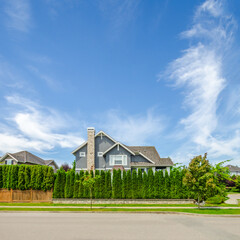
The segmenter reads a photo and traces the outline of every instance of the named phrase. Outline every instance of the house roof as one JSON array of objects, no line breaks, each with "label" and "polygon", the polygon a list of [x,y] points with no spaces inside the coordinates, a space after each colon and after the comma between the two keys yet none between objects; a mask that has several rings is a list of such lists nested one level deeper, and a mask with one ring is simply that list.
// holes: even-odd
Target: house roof
[{"label": "house roof", "polygon": [[135,155],[143,155],[147,157],[147,159],[152,161],[154,163],[148,162],[131,162],[131,165],[134,166],[173,166],[173,162],[172,162],[171,158],[161,158],[158,153],[155,147],[153,146],[125,146],[135,153]]},{"label": "house roof", "polygon": [[108,152],[114,148],[119,145],[120,146],[122,147],[133,155],[134,155],[136,154],[132,151],[126,146],[118,142],[116,142],[116,143],[104,152],[103,155],[104,155]]},{"label": "house roof", "polygon": [[2,160],[6,158],[8,156],[12,157],[14,159],[18,162],[23,163],[28,163],[40,165],[47,165],[47,166],[51,164],[53,162],[58,169],[58,165],[57,165],[54,160],[44,160],[41,158],[27,151],[19,151],[21,152],[13,153],[7,153],[0,159]]},{"label": "house roof", "polygon": [[231,172],[236,172],[234,171],[240,172],[240,167],[231,165],[228,165],[225,167],[229,168],[230,173]]}]

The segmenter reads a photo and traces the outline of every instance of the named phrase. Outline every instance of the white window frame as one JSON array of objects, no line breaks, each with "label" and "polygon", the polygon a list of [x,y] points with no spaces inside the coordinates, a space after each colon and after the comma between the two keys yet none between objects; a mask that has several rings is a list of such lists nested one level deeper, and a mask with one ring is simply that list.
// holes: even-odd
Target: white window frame
[{"label": "white window frame", "polygon": [[[127,166],[127,155],[110,155],[109,158],[109,165],[111,166],[118,165]],[[117,163],[116,165],[116,161],[122,161],[122,162],[121,164]],[[115,158],[118,158],[121,157],[121,160]]]},{"label": "white window frame", "polygon": [[6,164],[7,165],[13,165],[13,160],[11,159],[7,159],[5,160]]},{"label": "white window frame", "polygon": [[86,157],[86,153],[84,152],[79,152],[79,156],[82,157]]},{"label": "white window frame", "polygon": [[103,157],[103,152],[98,152],[98,157]]}]

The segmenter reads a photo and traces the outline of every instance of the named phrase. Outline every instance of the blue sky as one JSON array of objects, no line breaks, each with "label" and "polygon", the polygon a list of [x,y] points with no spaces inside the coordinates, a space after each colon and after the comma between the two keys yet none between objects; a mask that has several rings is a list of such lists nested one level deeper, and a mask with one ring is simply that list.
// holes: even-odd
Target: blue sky
[{"label": "blue sky", "polygon": [[94,0],[90,1],[76,0],[41,0],[37,1],[23,0],[2,0],[0,4],[0,27],[1,31],[0,46],[0,150],[1,154],[23,150],[28,150],[46,159],[54,159],[60,164],[64,162],[72,163],[74,157],[70,152],[86,139],[86,128],[93,125],[97,131],[103,130],[117,140],[130,145],[154,145],[162,157],[170,156],[174,162],[188,163],[191,157],[208,152],[209,159],[214,162],[233,158],[232,164],[240,164],[240,54],[239,41],[240,1],[208,0],[204,1],[154,0],[149,1],[139,0]]}]

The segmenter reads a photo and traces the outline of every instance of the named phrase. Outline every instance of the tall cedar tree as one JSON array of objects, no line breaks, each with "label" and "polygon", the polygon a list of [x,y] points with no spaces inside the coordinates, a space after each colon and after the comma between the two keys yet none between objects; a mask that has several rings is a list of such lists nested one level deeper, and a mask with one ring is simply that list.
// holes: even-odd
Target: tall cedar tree
[{"label": "tall cedar tree", "polygon": [[12,169],[12,165],[9,165],[7,175],[7,188],[10,189],[11,187],[11,181]]},{"label": "tall cedar tree", "polygon": [[[87,186],[83,186],[84,190],[83,197],[86,198],[90,198],[90,192],[88,187]],[[84,174],[84,179],[86,179],[90,174],[87,170]]]},{"label": "tall cedar tree", "polygon": [[48,167],[46,166],[42,166],[43,180],[41,185],[41,189],[45,191],[46,189],[46,178],[48,170]]},{"label": "tall cedar tree", "polygon": [[155,172],[154,181],[154,198],[157,198],[158,200],[159,196],[159,191],[160,193],[159,188],[159,180],[160,172],[158,171]]},{"label": "tall cedar tree", "polygon": [[70,175],[71,171],[70,173],[71,170],[66,173],[66,177],[65,192],[65,198],[70,198],[70,188],[71,190],[70,183],[71,185],[70,180],[71,176]]},{"label": "tall cedar tree", "polygon": [[72,198],[74,193],[74,189],[75,177],[75,173],[72,169],[70,172],[70,188],[69,195],[70,193],[69,197]]},{"label": "tall cedar tree", "polygon": [[143,177],[143,199],[147,199],[148,197],[148,176],[146,172],[144,170]]},{"label": "tall cedar tree", "polygon": [[[42,166],[38,165],[37,168],[36,180],[35,185],[35,189],[37,190],[41,190],[42,183],[44,179],[43,178],[43,170]],[[22,164],[20,167],[21,169]],[[20,168],[19,171],[20,173]]]},{"label": "tall cedar tree", "polygon": [[20,165],[19,169],[18,180],[18,189],[21,190],[25,190],[25,167],[24,165]]},{"label": "tall cedar tree", "polygon": [[143,180],[142,173],[142,169],[138,169],[137,182],[138,180],[138,193],[137,198],[143,198]]},{"label": "tall cedar tree", "polygon": [[128,170],[127,173],[127,184],[126,193],[126,197],[127,199],[131,199],[132,197],[132,179],[131,170]]},{"label": "tall cedar tree", "polygon": [[[101,170],[100,175],[100,179],[99,177],[100,181],[100,192],[99,190],[100,194],[100,198],[104,198],[105,196],[105,175],[106,175],[104,170]],[[97,178],[96,181],[98,180]]]},{"label": "tall cedar tree", "polygon": [[[100,190],[101,180],[100,178],[96,178],[94,188],[95,189],[94,194],[94,198],[97,199],[101,198],[100,195],[101,195]],[[100,173],[98,169],[97,171],[96,169],[95,174],[96,177],[100,175]]]},{"label": "tall cedar tree", "polygon": [[160,171],[159,172],[159,198],[162,199],[163,199],[165,194],[164,192],[165,182],[163,170],[162,170]]},{"label": "tall cedar tree", "polygon": [[122,179],[122,198],[125,199],[126,199],[127,193],[127,174],[125,170],[123,170],[122,176],[123,174]]},{"label": "tall cedar tree", "polygon": [[182,180],[181,178],[180,171],[178,170],[176,170],[175,175],[175,198],[177,199],[181,199],[182,196],[181,195],[182,183],[181,185]]},{"label": "tall cedar tree", "polygon": [[64,169],[62,168],[60,168],[61,176],[61,194],[60,194],[62,199],[63,198],[65,197],[65,191],[66,177],[66,173]]},{"label": "tall cedar tree", "polygon": [[148,198],[152,199],[153,197],[154,199],[154,176],[153,171],[154,170],[150,169],[148,171]]},{"label": "tall cedar tree", "polygon": [[108,199],[112,197],[112,189],[111,178],[111,174],[110,170],[108,170],[105,175],[105,185],[104,198]]},{"label": "tall cedar tree", "polygon": [[79,185],[79,193],[78,198],[83,198],[84,192],[84,187],[82,182],[83,182],[84,175],[84,171],[82,169],[79,174],[79,182],[80,180]]},{"label": "tall cedar tree", "polygon": [[137,173],[135,169],[132,171],[132,197],[133,199],[137,199],[138,197],[138,184]]},{"label": "tall cedar tree", "polygon": [[169,199],[170,197],[170,180],[169,175],[167,170],[166,169],[164,173],[165,177],[165,194],[164,198]]},{"label": "tall cedar tree", "polygon": [[31,188],[31,166],[27,165],[25,167],[25,175],[24,173],[25,179],[25,189],[27,190]]},{"label": "tall cedar tree", "polygon": [[45,190],[51,190],[53,188],[54,176],[54,171],[52,167],[48,167],[48,169],[45,182],[46,183],[45,186]]},{"label": "tall cedar tree", "polygon": [[112,198],[115,199],[117,198],[117,190],[118,192],[117,185],[117,170],[115,169],[113,169],[113,173],[112,186]]},{"label": "tall cedar tree", "polygon": [[78,198],[79,192],[79,173],[76,173],[75,177],[74,188],[73,198]]},{"label": "tall cedar tree", "polygon": [[57,172],[57,174],[54,185],[53,196],[55,198],[61,198],[61,173],[59,169]]},{"label": "tall cedar tree", "polygon": [[36,189],[35,186],[36,188],[35,184],[36,180],[37,170],[38,166],[32,166],[31,172],[31,176],[30,183],[32,189],[35,190]]},{"label": "tall cedar tree", "polygon": [[175,181],[176,177],[175,176],[176,171],[173,169],[171,169],[170,172],[170,198],[172,199],[176,198],[176,194],[175,190],[176,186]]},{"label": "tall cedar tree", "polygon": [[2,188],[6,189],[7,187],[7,180],[8,166],[7,165],[3,165],[2,168]]}]

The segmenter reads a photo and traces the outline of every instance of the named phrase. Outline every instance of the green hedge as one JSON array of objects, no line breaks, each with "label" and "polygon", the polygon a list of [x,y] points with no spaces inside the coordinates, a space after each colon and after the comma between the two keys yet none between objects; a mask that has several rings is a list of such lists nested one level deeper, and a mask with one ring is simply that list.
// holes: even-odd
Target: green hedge
[{"label": "green hedge", "polygon": [[[146,172],[142,173],[142,170],[138,169],[138,171],[134,170],[132,172],[129,170],[127,171],[115,170],[111,173],[110,171],[95,171],[95,176],[101,176],[97,178],[93,189],[93,198],[98,199],[154,199],[184,199],[193,197],[186,187],[181,183],[184,175],[183,170],[173,168],[170,172],[170,174],[166,171],[158,171],[153,173],[152,169],[149,169],[147,174]],[[90,174],[93,175],[93,172],[84,171],[80,171],[80,173],[76,173],[72,170],[66,172],[62,169],[57,171],[53,194],[54,198],[90,198],[89,189],[84,188],[83,181],[84,177]]]},{"label": "green hedge", "polygon": [[8,189],[12,189],[27,190],[31,189],[38,190],[44,190],[44,191],[52,189],[54,184],[54,172],[52,167],[36,165],[0,165],[0,188]]}]

